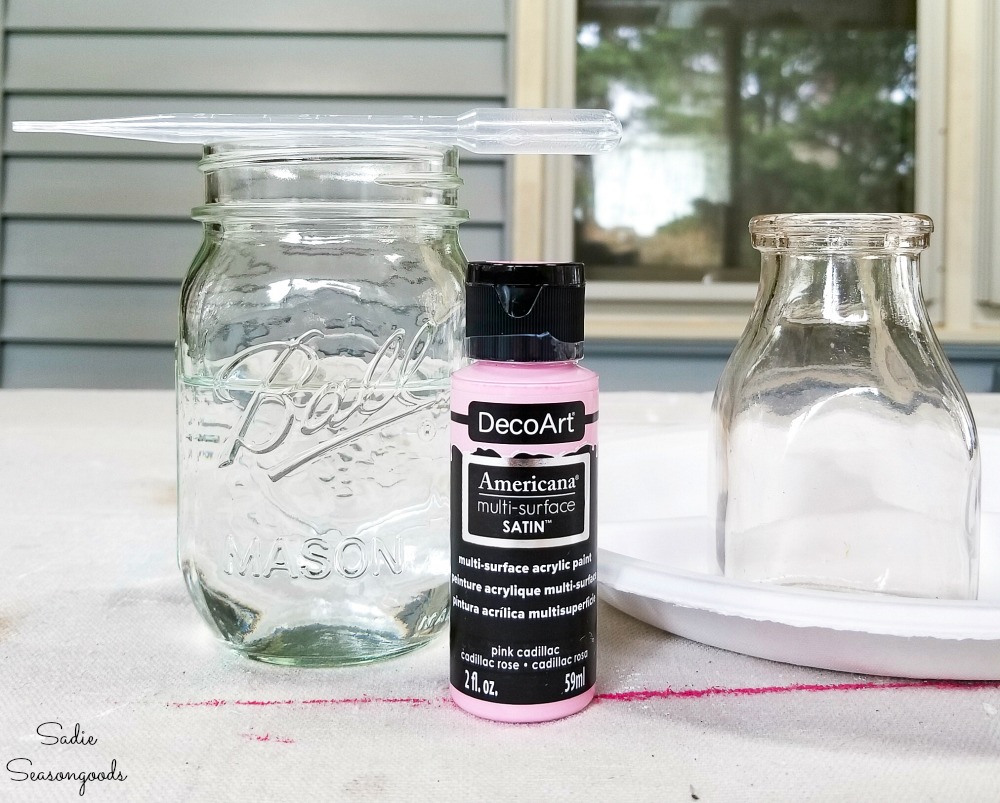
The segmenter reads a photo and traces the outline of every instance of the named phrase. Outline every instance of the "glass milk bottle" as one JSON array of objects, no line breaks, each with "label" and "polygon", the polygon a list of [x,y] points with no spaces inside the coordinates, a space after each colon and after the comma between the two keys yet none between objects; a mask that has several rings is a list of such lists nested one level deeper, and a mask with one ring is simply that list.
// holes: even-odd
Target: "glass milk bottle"
[{"label": "glass milk bottle", "polygon": [[458,365],[463,334],[462,287],[465,265],[456,230],[467,214],[457,206],[457,156],[454,148],[347,138],[342,144],[210,146],[200,166],[206,177],[207,203],[193,212],[204,224],[205,239],[183,286],[177,364],[179,427],[179,562],[196,607],[225,641],[253,658],[274,663],[316,665],[359,663],[402,653],[423,644],[446,624],[449,598],[449,377]]},{"label": "glass milk bottle", "polygon": [[975,598],[977,592],[980,464],[976,431],[968,403],[931,327],[920,291],[918,261],[933,228],[929,217],[908,214],[826,215],[785,214],[756,217],[750,223],[753,244],[762,254],[760,288],[752,316],[719,382],[714,405],[717,434],[717,540],[720,558],[727,578],[816,588],[948,599]]}]

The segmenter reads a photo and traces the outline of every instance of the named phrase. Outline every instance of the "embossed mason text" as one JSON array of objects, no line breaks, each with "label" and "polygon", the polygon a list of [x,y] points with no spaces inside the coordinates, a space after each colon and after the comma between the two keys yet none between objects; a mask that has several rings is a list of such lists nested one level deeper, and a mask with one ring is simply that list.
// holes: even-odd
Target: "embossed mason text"
[{"label": "embossed mason text", "polygon": [[330,576],[334,572],[344,578],[353,579],[369,573],[377,577],[384,568],[392,574],[399,574],[403,571],[404,561],[402,537],[396,536],[390,545],[384,538],[376,536],[369,541],[353,536],[330,541],[320,537],[311,537],[304,539],[278,537],[268,543],[255,536],[246,545],[239,543],[233,535],[228,535],[226,543],[227,552],[224,567],[226,574],[268,579],[274,576],[282,576],[290,579],[321,580]]}]

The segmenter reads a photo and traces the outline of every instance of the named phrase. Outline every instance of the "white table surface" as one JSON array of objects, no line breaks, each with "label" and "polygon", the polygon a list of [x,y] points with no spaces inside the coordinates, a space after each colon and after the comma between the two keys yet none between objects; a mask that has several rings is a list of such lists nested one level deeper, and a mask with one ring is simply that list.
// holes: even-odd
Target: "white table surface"
[{"label": "white table surface", "polygon": [[[8,761],[17,771],[107,771],[114,760],[125,781],[88,782],[84,799],[106,801],[515,801],[563,801],[1000,800],[1000,684],[904,683],[777,664],[715,649],[660,632],[601,603],[598,701],[576,717],[540,725],[503,725],[478,720],[457,710],[447,699],[447,638],[389,663],[342,669],[295,669],[253,663],[216,642],[191,605],[175,562],[175,492],[173,395],[166,392],[2,391],[0,406],[0,801],[78,801],[78,782],[16,781]],[[672,396],[679,421],[703,421],[708,414],[708,395]],[[97,744],[46,745],[35,729],[52,734],[57,721],[70,737],[76,724]],[[610,435],[630,407],[621,393],[603,399],[602,425]],[[1000,402],[982,395],[973,399],[979,421],[1000,422]]]}]

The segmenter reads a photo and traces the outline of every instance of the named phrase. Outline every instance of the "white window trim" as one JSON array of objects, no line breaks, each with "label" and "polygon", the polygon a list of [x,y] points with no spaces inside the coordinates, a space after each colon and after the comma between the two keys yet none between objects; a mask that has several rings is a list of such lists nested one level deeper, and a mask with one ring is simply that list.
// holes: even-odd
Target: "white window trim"
[{"label": "white window trim", "polygon": [[[990,310],[981,301],[983,265],[997,265],[994,287],[1000,288],[1000,233],[986,237],[985,232],[1000,232],[1000,174],[990,181],[983,168],[993,165],[992,175],[1000,172],[1000,153],[989,163],[984,160],[1000,146],[1000,128],[991,122],[997,107],[993,94],[1000,85],[1000,30],[991,0],[918,0],[918,84],[922,96],[918,102],[916,208],[934,218],[938,231],[922,261],[924,289],[940,336],[954,342],[987,342],[1000,340],[1000,308]],[[741,334],[755,294],[755,285],[592,281],[588,287],[588,338],[733,339]],[[574,0],[513,0],[512,99],[516,106],[574,106],[576,4]],[[572,163],[570,157],[516,157],[513,161],[510,225],[511,258],[565,260],[572,256]],[[961,185],[958,175],[973,179]],[[987,195],[996,202],[983,204]]]},{"label": "white window trim", "polygon": [[993,2],[987,2],[982,6],[983,16],[981,48],[982,78],[979,94],[980,101],[979,126],[979,157],[981,165],[977,189],[978,205],[981,217],[976,245],[976,264],[981,266],[978,298],[988,308],[1000,308],[1000,124],[997,119],[1000,109],[1000,41],[1000,11]]},{"label": "white window trim", "polygon": [[941,338],[953,342],[1000,343],[1000,310],[990,302],[990,279],[999,275],[1000,243],[997,238],[1000,216],[1000,143],[995,116],[999,110],[995,94],[1000,88],[1000,20],[994,0],[948,0],[948,59],[946,124],[948,140],[945,179],[945,256],[944,325],[936,327]]}]

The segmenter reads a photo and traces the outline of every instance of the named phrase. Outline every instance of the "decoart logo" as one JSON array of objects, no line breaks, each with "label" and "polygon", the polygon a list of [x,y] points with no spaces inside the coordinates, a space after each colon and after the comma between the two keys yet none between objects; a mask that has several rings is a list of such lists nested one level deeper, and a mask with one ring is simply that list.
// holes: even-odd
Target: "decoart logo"
[{"label": "decoart logo", "polygon": [[498,404],[482,402],[471,402],[469,406],[468,422],[470,439],[477,442],[512,444],[543,444],[576,442],[584,437],[587,420],[583,402],[577,401],[549,404]]}]

